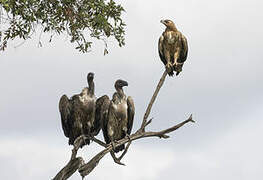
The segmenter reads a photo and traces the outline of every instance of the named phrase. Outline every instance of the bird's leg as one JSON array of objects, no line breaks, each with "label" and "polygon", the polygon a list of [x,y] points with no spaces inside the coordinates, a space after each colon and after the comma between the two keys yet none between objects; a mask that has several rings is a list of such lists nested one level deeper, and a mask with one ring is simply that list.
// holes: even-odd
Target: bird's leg
[{"label": "bird's leg", "polygon": [[114,136],[114,132],[112,126],[108,126],[108,132],[109,138],[111,142],[110,144],[112,145],[113,150],[117,149],[116,148],[116,147],[113,136]]},{"label": "bird's leg", "polygon": [[114,151],[116,148],[115,142],[114,141],[112,137],[110,138],[111,140],[111,144]]},{"label": "bird's leg", "polygon": [[125,133],[125,139],[127,137],[129,139],[129,143],[131,141],[130,136],[127,132],[128,131],[127,127],[123,127],[124,135]]},{"label": "bird's leg", "polygon": [[79,142],[81,148],[87,144],[85,139],[85,135],[83,134],[78,137],[80,137]]},{"label": "bird's leg", "polygon": [[83,143],[81,147],[87,144],[85,139],[85,135],[82,123],[81,125],[81,130],[82,136],[81,134],[83,141]]},{"label": "bird's leg", "polygon": [[176,75],[178,75],[182,70],[183,63],[178,62],[178,59],[180,55],[179,51],[180,53],[179,49],[177,49],[175,55],[174,53],[174,57],[173,70],[176,71]]},{"label": "bird's leg", "polygon": [[130,136],[127,132],[125,137],[127,137],[130,143],[131,140]]},{"label": "bird's leg", "polygon": [[165,67],[168,74],[170,74],[173,70],[173,64],[172,66],[170,55],[168,51],[164,51],[166,52],[164,54],[167,61],[166,66]]},{"label": "bird's leg", "polygon": [[166,65],[166,69],[169,71],[171,71],[173,66],[171,62],[169,60]]},{"label": "bird's leg", "polygon": [[175,54],[174,55],[174,59],[173,68],[177,68],[176,67],[178,63],[179,62],[177,62],[180,54],[178,53],[180,52],[178,48],[177,47]]},{"label": "bird's leg", "polygon": [[86,142],[85,135],[83,132],[82,136],[84,144],[84,145],[88,144]]},{"label": "bird's leg", "polygon": [[80,137],[79,142],[80,140],[80,145],[81,149],[84,145],[86,145],[85,137],[83,128],[83,124],[81,123],[80,122],[78,126],[80,127],[80,133],[81,133],[79,137]]},{"label": "bird's leg", "polygon": [[113,148],[114,151],[116,148],[115,142],[113,141],[112,140],[111,144]]},{"label": "bird's leg", "polygon": [[170,64],[166,64],[165,69],[166,67],[166,70],[169,75],[172,74],[172,66]]}]

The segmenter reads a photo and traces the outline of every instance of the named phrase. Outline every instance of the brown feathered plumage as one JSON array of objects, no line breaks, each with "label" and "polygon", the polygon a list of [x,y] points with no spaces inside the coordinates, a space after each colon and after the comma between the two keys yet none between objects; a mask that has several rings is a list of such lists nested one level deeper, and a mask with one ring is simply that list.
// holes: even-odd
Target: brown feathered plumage
[{"label": "brown feathered plumage", "polygon": [[167,73],[171,76],[173,76],[175,70],[177,76],[182,70],[183,65],[187,58],[188,51],[188,47],[187,40],[183,34],[179,31],[177,29],[174,23],[170,20],[161,20],[161,24],[162,22],[166,27],[165,31],[164,31],[159,39],[158,46],[159,55],[161,60],[165,66],[166,68]]},{"label": "brown feathered plumage", "polygon": [[[85,135],[94,136],[98,134],[101,128],[100,122],[97,122],[95,119],[96,98],[94,92],[94,81],[93,83],[94,73],[89,73],[87,78],[89,86],[84,88],[80,94],[75,95],[70,99],[65,95],[62,96],[59,103],[59,109],[61,116],[61,121],[63,130],[65,136],[69,138],[69,145],[73,145],[76,138],[81,135]],[[90,140],[85,140],[84,144],[81,145],[81,147],[86,144],[90,144]]]},{"label": "brown feathered plumage", "polygon": [[117,80],[115,84],[116,91],[113,95],[113,97],[111,101],[107,95],[105,95],[101,97],[97,100],[98,104],[96,108],[96,118],[99,118],[101,122],[102,128],[103,133],[105,141],[107,144],[112,143],[112,144],[114,148],[114,152],[118,152],[123,150],[125,147],[125,145],[123,145],[116,147],[114,142],[119,140],[131,134],[132,127],[133,125],[133,121],[135,112],[135,108],[134,103],[131,97],[127,97],[124,93],[122,87],[124,86],[128,86],[128,82],[121,80]]}]

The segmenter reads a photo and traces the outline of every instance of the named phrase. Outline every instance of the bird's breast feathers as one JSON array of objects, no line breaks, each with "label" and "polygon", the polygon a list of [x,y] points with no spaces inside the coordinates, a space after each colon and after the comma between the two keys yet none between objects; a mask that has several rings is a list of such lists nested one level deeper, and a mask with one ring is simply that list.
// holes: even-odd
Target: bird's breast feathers
[{"label": "bird's breast feathers", "polygon": [[175,40],[175,38],[172,33],[173,32],[168,32],[167,35],[167,40],[169,44],[174,44]]},{"label": "bird's breast feathers", "polygon": [[79,100],[84,104],[88,102],[92,102],[95,103],[96,99],[96,97],[94,96],[90,96],[86,94],[85,95],[79,96]]},{"label": "bird's breast feathers", "polygon": [[114,112],[117,116],[118,117],[122,119],[128,118],[127,117],[127,107],[128,109],[127,102],[125,101],[117,104],[114,103],[113,106]]},{"label": "bird's breast feathers", "polygon": [[164,39],[168,44],[174,44],[178,41],[179,37],[179,36],[178,32],[171,31],[167,31],[169,32],[165,32],[164,35],[163,33]]}]

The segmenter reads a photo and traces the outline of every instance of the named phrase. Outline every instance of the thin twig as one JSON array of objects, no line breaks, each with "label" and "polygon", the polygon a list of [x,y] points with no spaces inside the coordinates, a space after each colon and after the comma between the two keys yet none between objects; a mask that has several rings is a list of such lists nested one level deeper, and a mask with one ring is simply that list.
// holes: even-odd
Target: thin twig
[{"label": "thin twig", "polygon": [[107,147],[107,144],[98,139],[94,137],[89,137],[89,139],[104,147]]},{"label": "thin twig", "polygon": [[125,166],[125,164],[120,161],[121,159],[116,157],[114,151],[110,151],[110,153],[115,163],[117,163],[117,164]]},{"label": "thin twig", "polygon": [[[97,139],[94,137],[89,137],[89,139],[104,147],[105,149],[108,145],[107,144],[103,142],[98,139]],[[114,151],[111,151],[111,155],[115,163],[116,163],[120,165],[126,165],[124,163],[120,162],[121,159],[116,157]]]},{"label": "thin twig", "polygon": [[[94,137],[83,135],[82,135],[77,138],[76,138],[74,142],[74,146],[72,150],[71,160],[76,158],[76,157],[78,150],[81,146],[81,145],[85,144],[84,141],[89,139],[90,140],[91,140],[105,148],[108,146],[107,144],[98,139]],[[113,158],[114,162],[120,165],[126,165],[122,163],[119,161],[122,159],[117,158],[112,150],[111,154],[112,158]]]},{"label": "thin twig", "polygon": [[125,166],[125,164],[121,162],[122,158],[124,157],[128,150],[130,145],[131,145],[131,141],[129,141],[125,148],[125,149],[120,156],[120,157],[117,158],[115,155],[114,151],[112,151],[110,152],[113,159],[116,164],[117,162],[117,164]]},{"label": "thin twig", "polygon": [[130,144],[131,146],[131,142],[130,140],[126,146],[124,151],[118,159],[121,160],[127,152],[129,148]]}]

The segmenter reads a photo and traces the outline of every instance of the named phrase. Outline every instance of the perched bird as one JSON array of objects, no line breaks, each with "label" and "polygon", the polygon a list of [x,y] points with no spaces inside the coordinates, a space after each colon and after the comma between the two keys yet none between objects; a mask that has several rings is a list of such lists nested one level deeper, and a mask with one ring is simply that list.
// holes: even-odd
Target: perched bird
[{"label": "perched bird", "polygon": [[173,21],[169,20],[161,20],[160,22],[166,26],[165,30],[162,34],[159,39],[158,46],[159,55],[161,60],[165,66],[166,68],[167,73],[171,76],[173,76],[175,70],[177,76],[182,70],[183,65],[187,58],[188,51],[188,47],[187,40],[183,34],[179,31],[177,29]]},{"label": "perched bird", "polygon": [[126,147],[123,145],[116,147],[114,142],[119,140],[125,137],[130,135],[132,129],[135,110],[134,102],[130,96],[128,97],[124,94],[123,87],[128,85],[127,81],[121,80],[117,80],[115,83],[115,87],[116,91],[113,96],[111,101],[107,95],[102,96],[97,100],[96,109],[96,121],[98,121],[97,118],[101,121],[102,129],[105,141],[107,144],[112,143],[113,148],[116,153],[123,150]]},{"label": "perched bird", "polygon": [[[76,138],[81,135],[85,135],[94,136],[98,134],[101,128],[100,122],[95,122],[96,98],[94,93],[95,89],[95,86],[93,81],[94,77],[94,73],[89,73],[87,77],[88,87],[83,88],[81,93],[73,96],[69,99],[65,94],[60,98],[59,105],[59,109],[61,116],[61,121],[63,130],[65,136],[69,138],[69,145],[73,145]],[[81,145],[81,147],[86,144],[90,144],[90,140],[85,140],[84,144]]]}]

